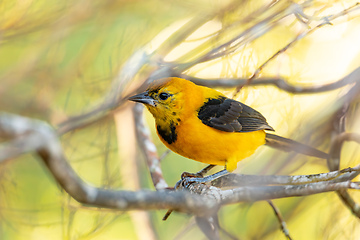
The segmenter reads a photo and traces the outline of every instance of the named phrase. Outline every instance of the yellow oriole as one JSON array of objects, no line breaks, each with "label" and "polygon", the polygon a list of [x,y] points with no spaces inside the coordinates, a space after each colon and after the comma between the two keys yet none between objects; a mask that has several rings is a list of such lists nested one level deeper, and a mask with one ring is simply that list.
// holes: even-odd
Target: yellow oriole
[{"label": "yellow oriole", "polygon": [[232,171],[236,168],[239,161],[253,154],[258,147],[265,144],[288,151],[292,150],[305,154],[322,158],[327,158],[327,154],[318,150],[294,141],[273,134],[265,133],[265,130],[274,131],[262,114],[250,107],[238,101],[228,98],[221,93],[213,89],[197,85],[187,80],[173,77],[156,81],[143,93],[130,97],[129,100],[145,104],[147,108],[152,114],[155,119],[158,136],[165,145],[173,151],[183,156],[194,160],[212,165],[223,165],[227,171]]}]

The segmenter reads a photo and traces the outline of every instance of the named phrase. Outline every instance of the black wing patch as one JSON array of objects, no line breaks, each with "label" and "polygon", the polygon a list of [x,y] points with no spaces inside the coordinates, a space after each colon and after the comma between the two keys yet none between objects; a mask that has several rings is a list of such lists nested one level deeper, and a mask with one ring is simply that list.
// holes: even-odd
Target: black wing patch
[{"label": "black wing patch", "polygon": [[265,118],[257,111],[246,105],[232,99],[224,97],[218,98],[211,98],[199,109],[198,114],[198,118],[206,125],[222,131],[229,132],[249,132],[261,130],[270,130],[274,131],[272,127],[268,125]]}]

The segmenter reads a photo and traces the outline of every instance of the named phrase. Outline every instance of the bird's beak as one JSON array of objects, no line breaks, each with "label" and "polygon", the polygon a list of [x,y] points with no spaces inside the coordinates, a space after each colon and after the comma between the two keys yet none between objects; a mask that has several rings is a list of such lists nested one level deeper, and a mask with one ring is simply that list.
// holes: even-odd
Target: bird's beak
[{"label": "bird's beak", "polygon": [[154,106],[155,108],[156,104],[156,101],[150,96],[149,96],[147,91],[142,93],[141,93],[128,98],[128,100],[145,104],[146,105]]}]

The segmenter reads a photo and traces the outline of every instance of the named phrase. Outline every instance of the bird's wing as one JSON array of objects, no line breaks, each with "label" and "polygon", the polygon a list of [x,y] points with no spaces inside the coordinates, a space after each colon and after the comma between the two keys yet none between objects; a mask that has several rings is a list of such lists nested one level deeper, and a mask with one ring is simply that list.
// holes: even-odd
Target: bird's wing
[{"label": "bird's wing", "polygon": [[270,130],[274,131],[272,127],[268,125],[265,118],[257,111],[246,105],[235,100],[224,97],[220,97],[218,98],[209,98],[204,104],[198,111],[198,118],[206,125],[222,131],[229,132],[249,132],[261,130]]}]

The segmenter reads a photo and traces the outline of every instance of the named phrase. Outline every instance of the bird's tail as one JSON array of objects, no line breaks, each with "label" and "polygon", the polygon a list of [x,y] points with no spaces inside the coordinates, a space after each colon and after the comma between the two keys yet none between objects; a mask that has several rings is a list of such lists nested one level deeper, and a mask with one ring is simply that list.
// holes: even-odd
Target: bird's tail
[{"label": "bird's tail", "polygon": [[319,158],[326,159],[328,158],[328,154],[304,144],[297,142],[293,140],[282,137],[272,134],[266,133],[266,145],[270,146],[271,147],[285,151],[292,151],[306,155],[311,156],[317,157]]}]

